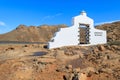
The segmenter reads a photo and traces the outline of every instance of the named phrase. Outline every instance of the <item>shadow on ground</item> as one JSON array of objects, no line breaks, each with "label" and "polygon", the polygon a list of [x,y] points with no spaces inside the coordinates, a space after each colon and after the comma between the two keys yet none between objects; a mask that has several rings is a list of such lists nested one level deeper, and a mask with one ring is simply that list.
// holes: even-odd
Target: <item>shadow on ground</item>
[{"label": "shadow on ground", "polygon": [[47,54],[47,52],[34,52],[34,54],[30,56],[42,56]]}]

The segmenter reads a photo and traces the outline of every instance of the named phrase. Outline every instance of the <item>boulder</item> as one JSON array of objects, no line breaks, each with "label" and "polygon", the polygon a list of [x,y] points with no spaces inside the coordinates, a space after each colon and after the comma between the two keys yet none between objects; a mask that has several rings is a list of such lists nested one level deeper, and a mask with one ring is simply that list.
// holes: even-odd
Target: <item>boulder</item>
[{"label": "boulder", "polygon": [[80,72],[80,68],[76,68],[74,69],[73,70],[74,73],[79,73]]},{"label": "boulder", "polygon": [[69,73],[65,75],[64,74],[63,79],[66,80],[73,80],[74,74],[73,73]]},{"label": "boulder", "polygon": [[97,70],[95,68],[91,67],[86,67],[88,68],[81,69],[81,71],[79,72],[84,73],[87,75],[92,72],[93,73],[97,73]]},{"label": "boulder", "polygon": [[113,70],[109,68],[103,68],[98,71],[101,73],[107,73],[112,74],[113,72]]},{"label": "boulder", "polygon": [[78,78],[78,80],[87,80],[87,75],[84,73],[79,73]]},{"label": "boulder", "polygon": [[105,50],[105,47],[103,45],[99,45],[98,48],[98,50],[103,51]]},{"label": "boulder", "polygon": [[67,65],[66,68],[68,69],[72,69],[73,68],[72,65]]}]

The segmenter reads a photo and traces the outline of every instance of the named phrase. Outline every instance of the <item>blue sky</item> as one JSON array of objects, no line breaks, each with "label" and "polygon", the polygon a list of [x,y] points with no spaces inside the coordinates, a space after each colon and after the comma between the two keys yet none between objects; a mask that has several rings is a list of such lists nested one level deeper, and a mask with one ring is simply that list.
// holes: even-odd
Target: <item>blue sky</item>
[{"label": "blue sky", "polygon": [[2,34],[10,31],[16,28],[18,25],[23,24],[28,26],[32,25],[37,26],[44,24],[52,25],[61,24],[65,24],[69,26],[71,25],[71,21],[72,17],[73,17],[80,14],[81,11],[84,10],[87,12],[88,16],[94,19],[95,23],[107,22],[111,21],[120,20],[120,0],[0,0],[0,34]]}]

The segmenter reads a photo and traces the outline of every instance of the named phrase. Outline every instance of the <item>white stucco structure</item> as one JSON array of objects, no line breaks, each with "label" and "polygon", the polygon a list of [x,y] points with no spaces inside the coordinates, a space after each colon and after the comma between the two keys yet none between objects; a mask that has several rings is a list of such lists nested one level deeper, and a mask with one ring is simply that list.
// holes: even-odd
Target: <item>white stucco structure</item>
[{"label": "white stucco structure", "polygon": [[[73,17],[73,26],[65,28],[61,28],[58,32],[56,32],[54,36],[51,40],[52,41],[48,42],[48,47],[49,49],[54,48],[56,48],[64,46],[80,45],[83,46],[95,45],[100,44],[105,44],[107,40],[106,37],[106,31],[102,30],[95,29],[94,27],[94,23],[93,19],[92,19],[88,17],[87,16],[86,12],[82,11],[80,15]],[[82,35],[80,34],[81,30],[80,27],[84,29],[85,29],[85,39],[84,43],[80,43],[82,42],[80,40]]]}]

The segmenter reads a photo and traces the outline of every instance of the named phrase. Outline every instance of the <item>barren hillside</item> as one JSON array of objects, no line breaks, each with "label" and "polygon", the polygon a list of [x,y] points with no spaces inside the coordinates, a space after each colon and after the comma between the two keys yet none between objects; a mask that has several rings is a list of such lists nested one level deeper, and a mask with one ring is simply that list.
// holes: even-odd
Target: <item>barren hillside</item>
[{"label": "barren hillside", "polygon": [[[36,27],[37,26],[30,26],[28,27],[24,25],[19,25],[16,29],[8,33],[0,35],[0,41],[12,41],[27,42],[48,42],[56,31],[60,28],[68,27],[65,25],[58,25],[52,26],[44,25]],[[120,41],[120,31],[119,33],[120,29],[120,22],[113,22],[115,23],[110,23],[96,26],[96,28],[104,30],[108,31],[107,32],[107,36],[108,42],[116,41]]]},{"label": "barren hillside", "polygon": [[45,42],[49,41],[51,37],[52,37],[54,32],[56,32],[59,28],[63,28],[67,26],[63,25],[54,25],[52,26],[44,25],[36,27],[37,26],[30,26],[28,27],[24,25],[19,25],[16,29],[8,33],[0,35],[0,41],[13,41],[28,42]]}]

